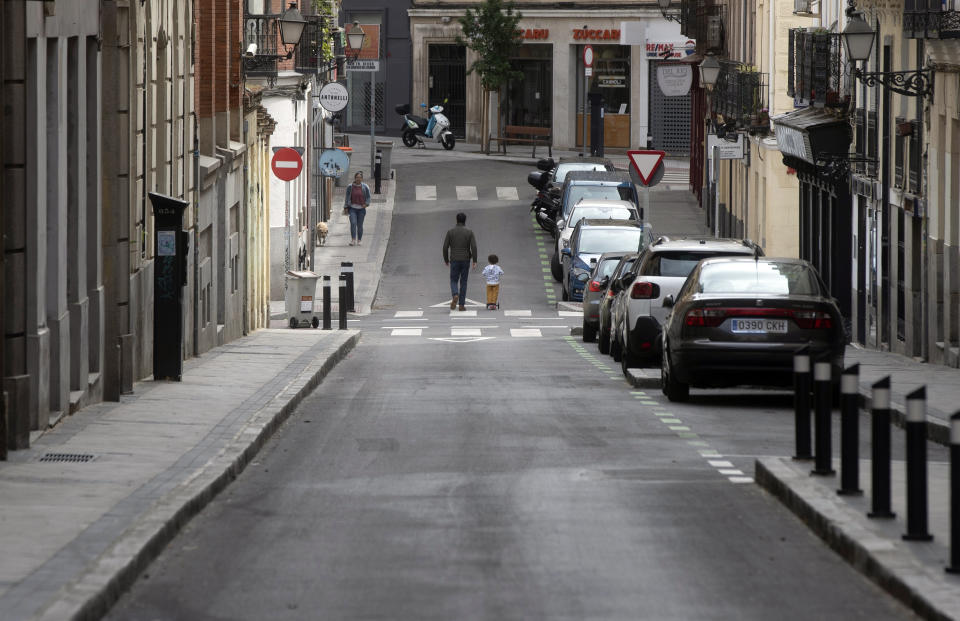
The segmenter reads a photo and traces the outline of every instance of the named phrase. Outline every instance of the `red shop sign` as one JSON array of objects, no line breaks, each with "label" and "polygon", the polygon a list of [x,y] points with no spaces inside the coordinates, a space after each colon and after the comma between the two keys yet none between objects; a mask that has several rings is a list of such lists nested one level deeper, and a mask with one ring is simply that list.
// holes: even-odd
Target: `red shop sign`
[{"label": "red shop sign", "polygon": [[573,40],[620,40],[620,29],[588,29],[573,29]]},{"label": "red shop sign", "polygon": [[523,39],[528,40],[544,40],[549,38],[549,29],[520,29],[519,32]]}]

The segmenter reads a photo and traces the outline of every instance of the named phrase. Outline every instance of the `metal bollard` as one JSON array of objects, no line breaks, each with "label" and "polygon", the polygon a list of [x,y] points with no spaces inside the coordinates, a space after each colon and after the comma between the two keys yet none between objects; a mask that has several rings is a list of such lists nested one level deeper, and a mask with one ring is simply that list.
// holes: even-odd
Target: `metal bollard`
[{"label": "metal bollard", "polygon": [[871,439],[872,443],[871,486],[872,497],[871,510],[867,515],[872,518],[894,518],[896,514],[891,509],[891,476],[890,472],[891,454],[890,397],[890,377],[886,376],[872,385]]},{"label": "metal bollard", "polygon": [[812,460],[810,406],[811,383],[810,372],[810,359],[808,347],[803,347],[794,355],[794,392],[795,426],[795,451],[794,460]]},{"label": "metal bollard", "polygon": [[831,420],[832,412],[831,393],[832,389],[831,382],[831,364],[828,359],[816,361],[814,365],[814,386],[813,390],[815,414],[815,466],[810,474],[826,476],[835,474],[832,465],[832,451]]},{"label": "metal bollard", "polygon": [[948,573],[960,573],[960,411],[951,416],[950,461],[950,534],[951,542],[950,565],[945,568]]},{"label": "metal bollard", "polygon": [[339,329],[343,330],[347,329],[347,307],[345,301],[347,292],[346,277],[344,273],[339,276],[339,295],[338,300],[339,322]]},{"label": "metal bollard", "polygon": [[382,173],[381,158],[381,150],[377,148],[375,158],[375,166],[374,171],[375,187],[374,194],[381,194],[381,177]]},{"label": "metal bollard", "polygon": [[905,541],[929,541],[934,538],[928,531],[928,492],[927,449],[926,392],[925,385],[906,395],[906,420],[905,424],[906,446],[907,532],[902,536]]},{"label": "metal bollard", "polygon": [[347,287],[346,297],[342,299],[346,300],[346,309],[350,312],[355,312],[354,299],[354,277],[353,262],[341,262],[341,276],[346,277]]},{"label": "metal bollard", "polygon": [[841,472],[841,486],[837,493],[841,495],[863,495],[859,485],[859,364],[854,364],[843,371],[841,378],[841,446],[840,450]]},{"label": "metal bollard", "polygon": [[322,298],[322,316],[323,314],[322,327],[323,330],[331,330],[331,280],[329,275],[323,275]]}]

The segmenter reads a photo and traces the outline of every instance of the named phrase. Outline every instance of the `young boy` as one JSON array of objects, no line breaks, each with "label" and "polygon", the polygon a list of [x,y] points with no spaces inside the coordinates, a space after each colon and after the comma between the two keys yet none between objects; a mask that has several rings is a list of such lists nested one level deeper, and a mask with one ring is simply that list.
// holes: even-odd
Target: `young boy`
[{"label": "young boy", "polygon": [[486,281],[487,310],[496,310],[499,306],[499,295],[500,279],[504,272],[498,264],[499,259],[495,253],[488,256],[488,264],[482,271],[482,275]]}]

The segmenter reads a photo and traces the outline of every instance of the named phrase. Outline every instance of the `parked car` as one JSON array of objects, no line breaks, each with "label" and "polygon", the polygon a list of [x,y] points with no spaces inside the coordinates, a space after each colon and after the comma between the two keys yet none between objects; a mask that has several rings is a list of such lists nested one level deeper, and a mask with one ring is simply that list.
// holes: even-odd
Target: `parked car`
[{"label": "parked car", "polygon": [[577,224],[571,236],[570,247],[562,250],[563,263],[562,300],[581,301],[585,283],[589,278],[591,270],[590,262],[605,252],[639,252],[652,240],[652,236],[644,226],[632,220],[598,220],[584,219]]},{"label": "parked car", "polygon": [[834,379],[842,372],[846,339],[840,310],[814,267],[800,258],[712,258],[699,261],[676,296],[666,296],[663,303],[670,310],[663,326],[661,376],[663,393],[673,402],[688,399],[690,387],[722,387],[742,385],[788,386],[792,380],[793,356],[800,347],[807,346],[814,360],[824,355],[830,361]]},{"label": "parked car", "polygon": [[528,182],[538,193],[531,206],[537,221],[540,226],[551,233],[555,233],[555,225],[559,208],[560,189],[567,176],[570,172],[603,171],[612,171],[616,169],[609,159],[591,157],[587,158],[573,157],[566,157],[556,161],[551,158],[542,159],[538,161],[537,166],[538,170],[528,174]]},{"label": "parked car", "polygon": [[762,250],[750,240],[703,238],[688,238],[674,239],[660,237],[648,247],[642,258],[612,286],[614,293],[612,329],[610,333],[608,349],[624,370],[631,367],[655,365],[659,362],[661,325],[668,312],[662,305],[663,299],[678,292],[691,271],[701,259],[717,256],[762,256]]},{"label": "parked car", "polygon": [[634,263],[640,255],[639,253],[630,253],[624,255],[606,284],[599,303],[597,328],[598,346],[601,352],[605,354],[609,352],[608,346],[611,327],[611,312],[614,293],[611,287],[624,273],[628,272]]},{"label": "parked car", "polygon": [[592,269],[583,294],[583,342],[593,342],[596,338],[600,320],[600,309],[608,294],[611,278],[616,278],[622,271],[627,257],[636,258],[636,253],[611,252],[601,254],[594,264]]},{"label": "parked car", "polygon": [[584,199],[573,206],[568,218],[560,218],[557,222],[557,235],[555,251],[551,261],[551,273],[556,281],[560,282],[562,278],[562,269],[560,259],[560,254],[562,249],[569,246],[569,239],[576,224],[584,218],[597,219],[608,219],[640,221],[639,214],[635,204],[629,201]]},{"label": "parked car", "polygon": [[[559,204],[558,218],[569,219],[569,215],[574,205],[584,199],[627,200],[639,207],[639,196],[629,174],[624,171],[596,170],[598,171],[574,171],[567,174],[559,191],[558,206]],[[645,215],[640,208],[640,220],[645,221]]]}]

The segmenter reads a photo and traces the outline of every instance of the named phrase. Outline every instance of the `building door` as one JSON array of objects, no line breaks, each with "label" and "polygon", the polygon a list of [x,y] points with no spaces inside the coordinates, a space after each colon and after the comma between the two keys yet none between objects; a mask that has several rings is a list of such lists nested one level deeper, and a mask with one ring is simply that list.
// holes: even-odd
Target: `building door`
[{"label": "building door", "polygon": [[451,130],[458,139],[465,139],[466,113],[466,46],[451,44],[431,44],[429,48],[428,102],[424,102],[429,107],[440,104],[444,107],[444,113],[451,122]]},{"label": "building door", "polygon": [[[552,127],[552,46],[543,44],[525,44],[519,47],[517,54],[512,60],[513,69],[523,73],[521,78],[512,80],[508,85],[501,112],[506,124],[542,127]],[[496,133],[496,128],[491,128],[491,133]]]},{"label": "building door", "polygon": [[666,96],[661,89],[657,77],[657,67],[661,64],[677,64],[666,61],[650,61],[649,87],[650,133],[652,137],[652,149],[665,151],[669,156],[688,156],[690,146],[691,94],[672,96]]}]

